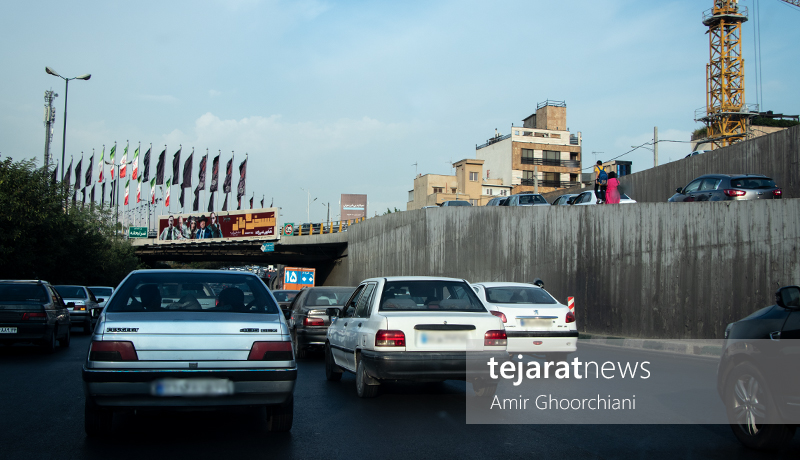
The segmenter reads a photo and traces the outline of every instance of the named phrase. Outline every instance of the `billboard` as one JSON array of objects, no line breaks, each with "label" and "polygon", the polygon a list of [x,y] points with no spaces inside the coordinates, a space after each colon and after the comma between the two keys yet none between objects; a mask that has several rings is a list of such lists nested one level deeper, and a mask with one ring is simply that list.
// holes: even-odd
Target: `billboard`
[{"label": "billboard", "polygon": [[352,220],[360,218],[365,218],[367,214],[367,195],[355,194],[341,194],[341,220],[343,221]]},{"label": "billboard", "polygon": [[158,242],[186,242],[204,239],[224,239],[228,240],[251,239],[279,239],[279,233],[277,225],[278,207],[248,210],[201,213],[178,213],[167,216],[159,216],[158,229]]}]

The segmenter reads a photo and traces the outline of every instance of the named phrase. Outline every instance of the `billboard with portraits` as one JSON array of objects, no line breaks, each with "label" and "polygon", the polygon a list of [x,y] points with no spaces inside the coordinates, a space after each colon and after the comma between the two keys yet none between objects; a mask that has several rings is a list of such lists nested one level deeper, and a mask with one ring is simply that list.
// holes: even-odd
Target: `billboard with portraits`
[{"label": "billboard with portraits", "polygon": [[278,208],[263,208],[248,210],[215,212],[207,213],[177,213],[165,216],[159,216],[158,225],[158,242],[187,242],[206,239],[237,239],[279,239],[279,232],[277,227],[278,213]]}]

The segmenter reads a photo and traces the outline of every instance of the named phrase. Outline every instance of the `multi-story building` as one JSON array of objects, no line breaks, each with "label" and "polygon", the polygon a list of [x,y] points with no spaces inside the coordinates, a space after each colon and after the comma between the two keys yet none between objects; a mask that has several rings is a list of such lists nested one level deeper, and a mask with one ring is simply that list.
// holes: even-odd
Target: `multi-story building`
[{"label": "multi-story building", "polygon": [[445,175],[427,174],[417,176],[414,181],[414,189],[409,191],[407,210],[419,209],[425,206],[439,205],[445,201],[454,200],[463,200],[468,201],[474,206],[483,206],[494,196],[510,194],[511,185],[503,185],[500,179],[490,180],[483,178],[483,160],[475,159],[465,159],[453,164],[456,169],[456,175]]},{"label": "multi-story building", "polygon": [[476,157],[484,162],[485,177],[489,180],[500,180],[503,185],[510,185],[513,193],[537,191],[543,193],[580,185],[582,133],[571,135],[567,126],[566,111],[566,103],[548,100],[538,105],[535,113],[524,119],[522,127],[512,127],[508,135],[496,135],[485,143],[476,147]]}]

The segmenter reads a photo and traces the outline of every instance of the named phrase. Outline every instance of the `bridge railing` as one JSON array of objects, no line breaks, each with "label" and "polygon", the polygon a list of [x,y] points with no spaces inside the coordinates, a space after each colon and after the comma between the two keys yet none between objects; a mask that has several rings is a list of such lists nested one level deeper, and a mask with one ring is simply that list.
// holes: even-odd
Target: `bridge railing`
[{"label": "bridge railing", "polygon": [[307,223],[299,225],[295,228],[292,234],[294,236],[302,236],[345,232],[352,225],[365,220],[365,216],[357,219],[341,221],[316,223]]}]

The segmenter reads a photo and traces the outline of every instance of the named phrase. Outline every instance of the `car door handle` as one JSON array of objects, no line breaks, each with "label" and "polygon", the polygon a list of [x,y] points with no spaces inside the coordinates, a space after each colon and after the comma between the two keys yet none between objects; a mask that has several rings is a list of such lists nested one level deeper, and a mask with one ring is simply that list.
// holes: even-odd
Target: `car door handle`
[{"label": "car door handle", "polygon": [[362,323],[358,323],[358,327],[361,327],[362,325]]},{"label": "car door handle", "polygon": [[774,341],[779,341],[780,339],[781,332],[779,331],[774,331],[769,334],[770,339]]},{"label": "car door handle", "polygon": [[345,322],[344,324],[345,328],[348,324],[348,322]]}]

